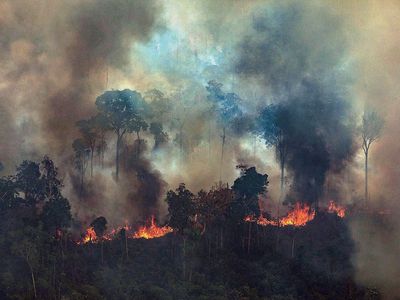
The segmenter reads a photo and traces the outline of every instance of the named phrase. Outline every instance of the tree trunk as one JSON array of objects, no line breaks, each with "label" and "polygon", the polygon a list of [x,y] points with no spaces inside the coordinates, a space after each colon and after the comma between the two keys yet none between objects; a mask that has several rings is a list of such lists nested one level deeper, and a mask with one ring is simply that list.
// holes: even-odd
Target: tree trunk
[{"label": "tree trunk", "polygon": [[294,257],[295,243],[295,237],[293,234],[292,240],[291,255],[292,260]]},{"label": "tree trunk", "polygon": [[137,152],[137,157],[139,157],[140,153],[140,148],[141,142],[140,138],[139,131],[135,132],[137,133],[137,139],[138,143]]},{"label": "tree trunk", "polygon": [[281,171],[280,178],[280,203],[283,199],[284,189],[284,165],[285,163],[283,158],[281,158],[280,167]]},{"label": "tree trunk", "polygon": [[277,208],[277,222],[278,226],[276,244],[276,251],[278,251],[280,240],[280,207],[283,202],[284,194],[284,169],[285,161],[283,155],[284,154],[280,154],[280,173],[281,171],[280,178],[280,195]]},{"label": "tree trunk", "polygon": [[33,285],[34,295],[35,300],[37,297],[36,285],[33,269],[30,263],[29,262],[28,258],[27,257],[27,262],[30,269],[32,282]]},{"label": "tree trunk", "polygon": [[185,279],[186,275],[186,239],[187,238],[183,237],[183,279]]},{"label": "tree trunk", "polygon": [[249,226],[248,235],[248,239],[247,250],[248,254],[250,253],[251,241],[251,226],[252,222],[248,222]]},{"label": "tree trunk", "polygon": [[221,226],[220,231],[220,249],[223,249],[223,229]]},{"label": "tree trunk", "polygon": [[226,130],[224,126],[223,128],[223,132],[221,138],[222,138],[221,151],[220,169],[220,182],[222,182],[222,174],[223,164],[224,154],[224,150],[226,135]]},{"label": "tree trunk", "polygon": [[129,259],[128,250],[127,235],[125,232],[125,245],[126,259],[128,260]]},{"label": "tree trunk", "polygon": [[208,136],[208,161],[210,165],[211,157],[211,121],[209,121]]},{"label": "tree trunk", "polygon": [[117,132],[117,136],[116,153],[116,181],[120,180],[119,179],[119,152],[120,148],[121,136],[119,132]]},{"label": "tree trunk", "polygon": [[368,148],[365,152],[365,197],[365,206],[367,209],[368,203],[368,171]]},{"label": "tree trunk", "polygon": [[93,162],[94,148],[92,148],[91,151],[91,177],[93,177]]},{"label": "tree trunk", "polygon": [[180,137],[179,142],[180,146],[179,144],[180,150],[180,162],[183,166],[183,125],[181,125],[179,131]]},{"label": "tree trunk", "polygon": [[101,263],[104,264],[104,255],[103,244],[104,244],[102,239],[101,241]]},{"label": "tree trunk", "polygon": [[206,239],[208,240],[208,257],[210,260],[211,256],[211,238]]},{"label": "tree trunk", "polygon": [[83,192],[84,178],[84,168],[83,163],[82,161],[81,171],[81,175],[80,190],[80,195],[81,197]]},{"label": "tree trunk", "polygon": [[101,166],[103,170],[104,168],[104,160],[105,144],[105,135],[106,134],[102,133],[101,142],[100,157],[101,155]]}]

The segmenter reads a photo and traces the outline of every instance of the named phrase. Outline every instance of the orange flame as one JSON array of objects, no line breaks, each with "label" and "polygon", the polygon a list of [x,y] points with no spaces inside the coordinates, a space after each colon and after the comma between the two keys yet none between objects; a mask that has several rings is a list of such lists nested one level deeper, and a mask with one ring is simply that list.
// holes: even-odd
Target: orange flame
[{"label": "orange flame", "polygon": [[[122,229],[125,229],[127,238],[136,238],[134,239],[142,238],[149,239],[161,237],[173,231],[172,227],[166,226],[160,227],[156,225],[155,218],[153,215],[149,225],[142,226],[138,228],[137,232],[132,232],[131,226],[127,225],[112,229],[111,231],[103,235],[102,239],[109,241],[113,240]],[[81,240],[76,243],[78,244],[97,243],[101,240],[96,234],[93,227],[88,227],[85,234]]]},{"label": "orange flame", "polygon": [[257,220],[257,224],[262,226],[266,226],[270,225],[273,226],[277,226],[278,224],[277,222],[273,220],[269,220],[266,218],[262,216],[260,216]]},{"label": "orange flame", "polygon": [[307,222],[308,222],[314,219],[315,215],[315,211],[311,209],[309,205],[305,204],[301,204],[298,202],[293,210],[289,212],[287,216],[282,218],[280,222],[282,226],[288,226],[290,225],[298,227],[299,226],[305,226]]},{"label": "orange flame", "polygon": [[93,227],[88,227],[90,228],[87,228],[85,235],[83,238],[78,244],[84,244],[90,242],[95,243],[99,240],[98,239]]},{"label": "orange flame", "polygon": [[331,201],[329,202],[328,211],[330,213],[335,213],[341,218],[343,218],[345,215],[345,208],[337,204],[333,201]]},{"label": "orange flame", "polygon": [[272,220],[268,220],[268,219],[261,215],[257,218],[253,215],[246,215],[244,219],[245,222],[255,222],[259,225],[264,226],[270,225],[275,226],[277,226],[277,222]]},{"label": "orange flame", "polygon": [[167,226],[159,227],[155,224],[155,219],[153,215],[152,217],[150,226],[142,226],[134,233],[133,238],[140,238],[149,239],[161,237],[173,231],[173,229],[172,228]]},{"label": "orange flame", "polygon": [[[297,227],[306,225],[306,223],[314,219],[315,215],[315,211],[311,209],[309,205],[305,204],[296,203],[294,209],[287,214],[288,215],[280,219],[280,226],[293,226]],[[244,222],[255,222],[259,225],[264,226],[272,225],[270,226],[279,226],[278,222],[273,220],[269,220],[262,216],[256,217],[252,215],[249,215],[244,218]]]}]

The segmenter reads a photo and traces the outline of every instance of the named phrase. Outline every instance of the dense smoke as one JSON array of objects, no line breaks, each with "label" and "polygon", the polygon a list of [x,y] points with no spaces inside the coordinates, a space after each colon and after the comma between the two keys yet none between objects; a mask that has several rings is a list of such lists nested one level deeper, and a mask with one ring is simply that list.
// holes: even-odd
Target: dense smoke
[{"label": "dense smoke", "polygon": [[[231,183],[238,175],[235,165],[255,165],[258,171],[269,174],[270,184],[268,197],[277,201],[279,192],[279,169],[275,163],[273,153],[252,132],[253,121],[261,108],[270,103],[282,104],[288,111],[286,138],[291,142],[286,166],[290,186],[289,199],[313,202],[332,199],[358,205],[362,197],[363,165],[356,128],[364,107],[378,111],[386,120],[384,134],[372,147],[370,155],[370,206],[377,210],[390,211],[389,230],[366,217],[357,220],[351,225],[358,250],[353,259],[361,282],[376,283],[389,298],[393,296],[400,267],[395,254],[399,251],[397,243],[383,243],[397,240],[400,227],[397,221],[399,189],[398,97],[399,57],[398,21],[399,7],[397,1],[360,3],[356,1],[331,2],[321,1],[201,1],[105,0],[39,1],[5,0],[0,3],[0,137],[0,175],[12,174],[15,166],[24,159],[36,160],[48,153],[59,167],[65,186],[65,194],[71,202],[75,218],[87,223],[102,214],[114,225],[141,220],[153,214],[161,216],[165,209],[162,201],[166,188],[174,188],[182,181],[194,192],[211,187],[220,180]],[[160,89],[169,108],[155,115],[151,121],[160,122],[169,140],[152,152],[154,136],[149,131],[141,133],[143,143],[139,157],[134,155],[136,144],[133,134],[125,136],[120,182],[114,181],[115,136],[108,131],[104,168],[96,162],[93,178],[86,174],[84,192],[80,192],[79,176],[73,166],[72,142],[80,136],[75,122],[97,114],[95,99],[106,90],[127,88],[144,94],[147,90]],[[219,113],[208,99],[207,83],[211,80],[221,83],[224,93],[237,95],[242,117],[231,123],[225,137],[224,156],[221,160],[222,126]],[[380,265],[384,257],[389,263]]]},{"label": "dense smoke", "polygon": [[[272,101],[279,103],[286,110],[284,135],[288,145],[287,166],[293,178],[292,196],[297,200],[316,202],[322,195],[326,177],[328,172],[340,172],[354,155],[352,115],[345,82],[349,72],[343,66],[343,61],[346,57],[346,41],[343,35],[339,17],[322,8],[308,7],[307,5],[292,4],[288,5],[273,5],[254,17],[253,28],[240,44],[240,55],[235,69],[241,76],[249,76],[263,85],[270,91]],[[319,23],[318,28],[311,25]]]},{"label": "dense smoke", "polygon": [[[2,86],[0,91],[2,99],[1,109],[2,125],[0,129],[2,142],[0,161],[3,162],[8,172],[22,159],[36,159],[44,153],[51,154],[60,166],[60,170],[66,175],[66,183],[75,181],[70,157],[72,152],[71,143],[78,135],[76,121],[89,117],[95,113],[94,101],[96,94],[107,88],[108,69],[118,69],[123,71],[130,66],[129,54],[132,47],[136,42],[144,42],[150,38],[153,32],[161,23],[159,2],[153,1],[100,1],[75,1],[67,2],[39,1],[30,3],[25,1],[4,1],[0,6],[3,16],[0,21],[2,34],[1,45],[3,50],[1,60],[5,63],[1,74]],[[105,196],[111,191],[105,191],[106,187],[114,190],[118,188],[123,196],[119,198],[120,207],[125,207],[127,195],[139,187],[132,184],[125,185],[126,189],[114,186],[107,177],[100,174],[88,185],[92,193],[90,197],[98,201],[83,203],[90,214],[95,214],[90,208],[102,207],[98,213],[104,213],[107,209],[105,198],[110,202],[117,195],[113,192],[111,199]],[[79,198],[78,193],[70,193],[71,202]],[[124,209],[132,213],[134,209]],[[72,186],[66,189],[73,192]],[[76,210],[78,205],[72,205]]]}]

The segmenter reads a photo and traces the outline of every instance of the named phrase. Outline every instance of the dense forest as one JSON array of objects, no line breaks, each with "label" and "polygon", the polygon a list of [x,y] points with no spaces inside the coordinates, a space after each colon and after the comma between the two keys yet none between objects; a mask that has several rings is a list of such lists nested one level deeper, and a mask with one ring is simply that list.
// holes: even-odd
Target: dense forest
[{"label": "dense forest", "polygon": [[165,299],[290,300],[327,299],[400,300],[400,205],[399,106],[400,48],[400,6],[397,0],[374,1],[340,0],[57,0],[0,0],[0,299]]},{"label": "dense forest", "polygon": [[[1,203],[1,291],[3,299],[289,299],[379,299],[379,293],[372,287],[361,286],[354,281],[354,270],[351,262],[354,245],[347,223],[354,215],[358,218],[371,213],[361,209],[341,206],[332,201],[324,206],[318,202],[322,187],[318,186],[306,191],[308,201],[294,201],[290,195],[302,195],[295,185],[282,200],[286,215],[273,216],[261,205],[268,193],[269,182],[267,174],[261,174],[252,166],[240,165],[236,167],[239,174],[231,186],[221,181],[209,190],[191,191],[183,183],[162,195],[161,180],[151,168],[146,152],[153,152],[169,143],[168,134],[161,123],[151,122],[155,110],[161,106],[160,98],[147,103],[138,92],[129,90],[117,91],[106,91],[96,99],[98,113],[94,117],[76,122],[81,136],[72,142],[75,192],[84,204],[91,199],[95,173],[102,170],[109,139],[116,137],[113,180],[117,182],[135,172],[140,193],[144,195],[139,206],[143,218],[129,221],[119,226],[110,225],[105,216],[99,215],[87,222],[72,214],[70,202],[63,195],[63,183],[54,162],[45,155],[41,161],[22,161],[13,175],[2,177],[0,184]],[[288,120],[281,118],[291,107],[283,105],[268,105],[251,126],[254,133],[262,135],[268,145],[276,148],[283,172],[285,167],[282,162],[289,158],[295,160],[300,143],[286,125]],[[210,100],[216,103],[221,111],[221,161],[223,158],[226,129],[243,117],[235,103],[236,95],[222,93],[221,84],[211,80],[207,86]],[[374,138],[378,137],[382,122],[374,112],[363,118],[363,129],[373,122],[380,122],[375,127]],[[160,225],[157,201],[161,196],[168,210],[167,218]],[[147,142],[139,134],[149,128],[154,137],[153,149],[148,149]],[[133,133],[136,137],[131,145],[125,137]],[[317,170],[299,177],[316,176]],[[161,97],[162,93],[153,91],[151,95]],[[178,130],[176,148],[181,143]],[[284,186],[282,173],[281,178],[281,194]],[[317,149],[309,154],[320,155]],[[363,135],[372,134],[370,130]]]},{"label": "dense forest", "polygon": [[257,199],[259,194],[265,192],[268,185],[267,176],[260,174],[253,168],[243,169],[241,175],[232,186],[218,186],[209,191],[202,191],[195,195],[182,184],[175,190],[169,191],[165,198],[169,206],[169,219],[167,223],[174,231],[158,238],[129,238],[125,229],[121,229],[110,239],[103,238],[108,223],[102,216],[92,221],[96,237],[92,240],[81,243],[71,233],[72,220],[69,202],[62,195],[62,184],[59,179],[57,169],[47,156],[40,162],[24,161],[13,176],[2,178],[1,183],[1,299],[215,299],[379,299],[379,294],[372,288],[360,286],[354,282],[352,265],[350,259],[354,246],[347,227],[347,217],[341,218],[337,213],[321,212],[303,226],[292,225],[266,226],[244,221],[247,214],[259,214]]}]

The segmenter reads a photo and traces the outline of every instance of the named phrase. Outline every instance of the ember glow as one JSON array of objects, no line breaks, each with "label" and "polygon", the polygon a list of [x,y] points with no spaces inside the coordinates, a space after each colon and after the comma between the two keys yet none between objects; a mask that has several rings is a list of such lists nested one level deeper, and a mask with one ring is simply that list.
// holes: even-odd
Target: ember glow
[{"label": "ember glow", "polygon": [[[141,226],[135,231],[132,230],[132,227],[127,225],[112,229],[110,232],[105,234],[101,239],[109,241],[115,239],[123,228],[126,232],[127,238],[139,239],[140,238],[148,239],[157,238],[161,237],[173,231],[172,227],[166,226],[158,226],[156,223],[155,218],[153,215],[147,225]],[[101,240],[96,234],[93,228],[89,227],[86,231],[85,235],[81,240],[76,243],[78,244],[97,243]]]},{"label": "ember glow", "polygon": [[331,201],[329,202],[328,211],[330,213],[336,213],[339,217],[343,218],[345,215],[345,209],[344,207],[337,204],[333,201]]},{"label": "ember glow", "polygon": [[272,225],[270,226],[277,226],[278,224],[277,222],[273,220],[269,220],[265,217],[263,216],[259,216],[257,219],[255,216],[249,215],[244,218],[245,223],[246,222],[255,222],[259,225],[264,226]]}]

